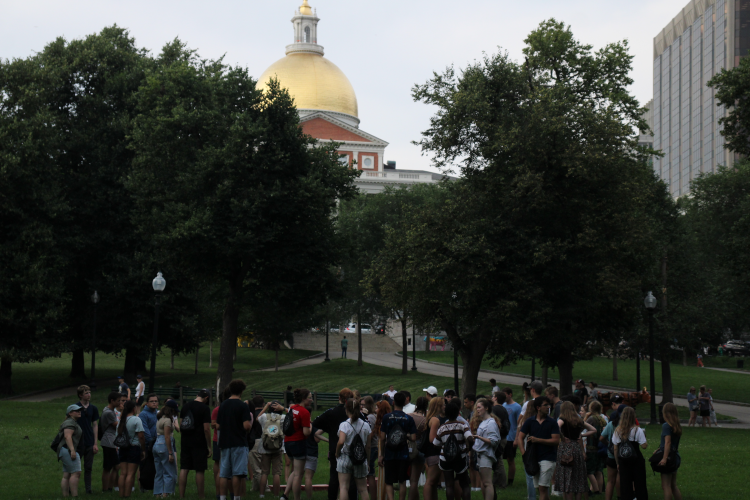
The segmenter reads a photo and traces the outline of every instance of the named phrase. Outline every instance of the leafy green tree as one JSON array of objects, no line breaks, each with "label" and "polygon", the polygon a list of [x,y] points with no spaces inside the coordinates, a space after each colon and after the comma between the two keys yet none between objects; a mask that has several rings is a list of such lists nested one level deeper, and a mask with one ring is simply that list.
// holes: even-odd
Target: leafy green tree
[{"label": "leafy green tree", "polygon": [[[641,277],[652,262],[651,250],[659,228],[652,211],[665,190],[646,163],[649,155],[657,153],[637,145],[637,130],[647,130],[638,101],[628,93],[632,61],[627,42],[612,43],[595,52],[590,45],[581,44],[564,24],[548,19],[525,39],[524,64],[515,63],[505,53],[486,57],[457,75],[453,67],[414,89],[414,98],[439,108],[419,144],[424,152],[435,155],[435,166],[448,168],[458,163],[471,192],[483,193],[475,213],[485,213],[487,229],[493,241],[481,242],[478,234],[467,242],[488,245],[481,258],[497,265],[507,277],[492,295],[491,304],[507,304],[507,314],[474,314],[474,323],[491,329],[492,351],[507,353],[505,336],[515,337],[528,355],[534,353],[544,366],[558,366],[563,394],[571,392],[575,348],[589,341],[612,339],[635,323],[641,303]],[[483,247],[467,244],[466,255],[474,254]]]},{"label": "leafy green tree", "polygon": [[748,136],[750,129],[750,60],[744,53],[738,66],[730,69],[723,69],[706,84],[716,90],[715,99],[728,110],[727,115],[719,120],[719,124],[723,126],[721,133],[724,137],[727,149],[745,156],[750,155],[750,143]]},{"label": "leafy green tree", "polygon": [[137,113],[132,134],[135,157],[133,171],[127,183],[136,201],[136,219],[143,232],[168,251],[168,261],[185,272],[221,287],[223,298],[223,328],[218,377],[223,384],[232,378],[232,356],[238,332],[238,319],[242,310],[249,309],[251,317],[264,317],[262,308],[271,303],[284,304],[285,310],[311,310],[326,298],[326,290],[335,279],[328,269],[337,263],[339,249],[334,228],[336,200],[353,196],[355,172],[340,164],[334,145],[321,145],[300,131],[298,114],[288,93],[274,83],[265,93],[255,89],[255,82],[244,69],[228,67],[220,61],[201,61],[178,40],[165,46],[155,69],[137,94]]}]

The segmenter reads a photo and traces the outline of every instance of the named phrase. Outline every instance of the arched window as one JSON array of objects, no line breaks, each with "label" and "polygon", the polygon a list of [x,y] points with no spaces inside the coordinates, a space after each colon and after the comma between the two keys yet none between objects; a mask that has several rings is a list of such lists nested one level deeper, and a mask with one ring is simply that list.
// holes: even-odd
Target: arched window
[{"label": "arched window", "polygon": [[304,42],[307,43],[311,43],[311,35],[310,28],[309,26],[304,28]]}]

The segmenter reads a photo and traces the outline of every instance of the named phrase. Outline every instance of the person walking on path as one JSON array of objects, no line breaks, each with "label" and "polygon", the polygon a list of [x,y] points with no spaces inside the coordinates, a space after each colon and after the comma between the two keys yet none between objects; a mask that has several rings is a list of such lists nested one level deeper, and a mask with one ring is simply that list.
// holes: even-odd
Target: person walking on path
[{"label": "person walking on path", "polygon": [[698,397],[700,416],[702,420],[702,427],[706,427],[710,420],[711,402],[710,396],[706,390],[706,386],[702,385],[699,389],[699,393]]},{"label": "person walking on path", "polygon": [[[479,473],[484,500],[492,500],[495,496],[495,487],[493,479],[493,473],[496,462],[500,461],[502,468],[502,458],[495,455],[496,450],[502,451],[500,430],[502,424],[499,418],[492,413],[492,405],[487,399],[481,398],[474,405],[474,415],[471,421],[472,436],[474,439],[473,450],[476,455],[476,461]],[[475,429],[474,423],[478,423]]]},{"label": "person walking on path", "polygon": [[117,417],[115,410],[119,405],[122,395],[118,392],[113,392],[108,395],[108,404],[103,410],[99,423],[102,429],[102,437],[100,441],[103,457],[102,488],[104,492],[111,491],[116,484],[113,481],[113,472],[120,463],[117,450],[114,444],[114,439],[116,435]]},{"label": "person walking on path", "polygon": [[697,355],[697,367],[702,368],[704,368],[705,367],[702,360],[703,357],[701,353],[699,352]]},{"label": "person walking on path", "polygon": [[446,421],[439,427],[436,437],[433,441],[433,445],[440,448],[440,458],[439,467],[445,478],[446,500],[454,500],[455,482],[457,481],[461,489],[462,500],[470,500],[471,496],[470,480],[468,472],[469,467],[468,452],[468,447],[474,443],[470,428],[458,419],[461,408],[461,402],[456,400],[447,404],[445,409]]},{"label": "person walking on path", "polygon": [[574,498],[580,500],[582,494],[587,491],[586,456],[582,437],[596,434],[595,428],[581,419],[577,412],[574,403],[567,401],[562,404],[560,417],[557,422],[562,436],[562,441],[558,447],[555,474],[554,489],[565,494],[566,498],[570,500]]},{"label": "person walking on path", "polygon": [[245,481],[247,474],[248,452],[246,435],[252,426],[252,417],[249,407],[241,399],[242,394],[247,387],[243,380],[235,379],[230,382],[228,386],[231,394],[221,405],[217,418],[217,427],[219,431],[219,445],[221,457],[220,468],[220,479],[221,483],[220,500],[226,500],[226,492],[229,488],[229,482],[235,500],[239,500],[245,492]]},{"label": "person walking on path", "polygon": [[120,421],[117,428],[117,439],[126,433],[128,447],[119,446],[119,457],[121,465],[121,472],[119,480],[119,494],[121,498],[129,498],[135,482],[136,473],[140,464],[146,459],[146,448],[145,431],[142,419],[135,415],[135,403],[131,400],[126,400],[122,410]]},{"label": "person walking on path", "polygon": [[659,449],[655,450],[654,455],[662,452],[662,459],[658,462],[651,462],[651,466],[654,472],[659,472],[661,476],[661,485],[665,500],[682,500],[682,496],[676,482],[677,478],[677,472],[681,464],[681,458],[678,451],[682,431],[676,407],[673,403],[666,403],[663,409],[663,415],[665,422],[662,426]]},{"label": "person walking on path", "polygon": [[62,464],[63,474],[61,482],[62,497],[78,497],[78,487],[81,471],[81,459],[77,451],[82,438],[83,433],[82,429],[78,424],[83,408],[80,404],[72,404],[67,407],[66,414],[66,418],[61,424],[59,428],[58,433],[62,438],[59,443],[57,449],[58,458],[62,460]]},{"label": "person walking on path", "polygon": [[[549,417],[550,401],[547,397],[540,396],[528,402],[536,413],[536,417],[527,419],[523,424],[518,435],[520,453],[525,455],[526,445],[525,439],[528,435],[528,443],[536,447],[536,456],[539,466],[539,471],[533,477],[534,487],[539,489],[539,500],[549,500],[551,483],[557,459],[557,448],[560,441],[560,430],[557,421]],[[536,382],[532,384],[532,392],[534,391],[533,386]]]},{"label": "person walking on path", "polygon": [[82,408],[80,417],[78,423],[82,430],[83,434],[82,440],[83,444],[82,450],[85,490],[87,494],[92,494],[92,476],[94,457],[98,452],[97,442],[99,413],[97,407],[91,404],[91,390],[89,386],[85,385],[80,385],[77,390],[78,396],[80,400],[79,404]]},{"label": "person walking on path", "polygon": [[347,356],[348,340],[345,335],[341,341],[342,356],[342,358],[346,358]]},{"label": "person walking on path", "polygon": [[[394,485],[399,484],[399,499],[405,499],[407,494],[406,485],[409,463],[407,441],[415,441],[417,432],[414,419],[402,411],[406,399],[404,394],[399,392],[394,397],[394,410],[382,419],[379,440],[386,444],[380,447],[378,460],[379,466],[385,468],[385,489],[388,500],[394,500]],[[397,432],[399,435],[397,440]]]},{"label": "person walking on path", "polygon": [[369,456],[371,441],[370,424],[359,418],[360,410],[358,402],[352,398],[345,403],[345,409],[348,419],[340,424],[338,432],[338,439],[335,451],[335,455],[337,459],[337,471],[339,479],[339,500],[349,500],[348,492],[353,475],[361,500],[369,500],[366,478],[368,471],[368,465],[367,460],[360,464],[353,464],[351,444],[355,441],[355,436],[359,436],[365,448],[365,457]]},{"label": "person walking on path", "polygon": [[174,432],[173,425],[173,419],[177,414],[178,410],[178,406],[176,402],[172,400],[167,400],[162,410],[157,414],[156,437],[152,452],[155,464],[155,473],[153,495],[164,497],[171,496],[174,492],[178,477],[177,474],[175,454],[172,445],[172,436]]},{"label": "person walking on path", "polygon": [[179,486],[180,498],[185,498],[185,494],[189,472],[195,471],[197,492],[200,499],[205,498],[205,472],[208,467],[208,459],[212,454],[211,423],[211,411],[208,405],[210,394],[209,390],[204,388],[200,390],[194,400],[184,404],[180,412],[180,430],[181,440]]},{"label": "person walking on path", "polygon": [[631,407],[627,407],[621,412],[619,422],[612,438],[615,459],[618,467],[620,488],[619,499],[624,500],[648,500],[648,491],[646,481],[645,461],[640,449],[646,449],[648,445],[644,431],[636,425],[635,410]]},{"label": "person walking on path", "polygon": [[142,379],[142,375],[138,374],[136,377],[137,382],[135,396],[136,410],[136,414],[138,414],[142,408],[144,403],[145,397],[145,384]]},{"label": "person walking on path", "polygon": [[696,425],[697,418],[699,411],[699,403],[698,398],[695,387],[691,386],[687,395],[687,399],[689,406],[690,417],[689,419],[688,426],[691,427]]}]

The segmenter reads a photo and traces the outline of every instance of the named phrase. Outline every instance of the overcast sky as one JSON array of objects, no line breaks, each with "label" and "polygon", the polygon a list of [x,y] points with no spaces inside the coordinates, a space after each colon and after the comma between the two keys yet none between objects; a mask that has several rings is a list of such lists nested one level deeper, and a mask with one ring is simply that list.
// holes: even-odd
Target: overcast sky
[{"label": "overcast sky", "polygon": [[[360,128],[390,143],[384,159],[397,161],[399,168],[430,169],[430,162],[411,141],[418,140],[434,110],[410,98],[414,83],[422,83],[451,64],[460,68],[488,53],[507,50],[513,59],[520,59],[525,36],[543,20],[553,17],[570,25],[576,38],[597,48],[614,41],[627,39],[635,56],[632,91],[643,105],[652,97],[652,40],[686,4],[688,0],[556,0],[514,1],[382,0],[378,2],[355,0],[310,0],[320,19],[317,42],[325,47],[326,56],[349,77],[358,97]],[[291,18],[302,0],[146,1],[0,0],[0,59],[25,58],[60,36],[70,39],[81,38],[114,24],[127,28],[138,44],[156,54],[167,41],[179,37],[204,58],[213,59],[224,55],[228,64],[246,66],[255,78],[276,60],[284,57],[285,46],[293,41]]]}]

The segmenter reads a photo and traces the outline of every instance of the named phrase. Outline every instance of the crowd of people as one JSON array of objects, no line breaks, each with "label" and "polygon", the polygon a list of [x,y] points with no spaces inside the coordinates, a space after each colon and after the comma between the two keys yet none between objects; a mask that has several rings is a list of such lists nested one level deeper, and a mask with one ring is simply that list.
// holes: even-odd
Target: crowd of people
[{"label": "crowd of people", "polygon": [[[62,496],[77,496],[82,468],[86,492],[91,492],[94,455],[103,452],[102,488],[128,498],[136,487],[164,497],[179,493],[183,499],[191,470],[194,474],[199,498],[205,498],[204,475],[212,459],[217,500],[238,499],[247,494],[247,479],[261,499],[269,492],[282,500],[301,500],[302,484],[308,500],[312,498],[313,478],[318,465],[318,442],[329,442],[327,499],[394,499],[397,488],[401,500],[438,499],[438,489],[444,488],[447,500],[469,500],[472,491],[480,492],[484,500],[497,500],[497,492],[513,484],[517,472],[516,458],[520,456],[529,499],[549,499],[551,494],[578,499],[603,494],[605,499],[647,500],[645,459],[641,451],[648,446],[644,430],[639,427],[634,409],[624,404],[620,395],[612,398],[613,413],[605,415],[594,383],[589,393],[582,380],[576,381],[576,393],[559,399],[555,386],[544,387],[539,381],[524,385],[523,404],[515,401],[512,388],[499,388],[493,379],[491,395],[466,395],[460,399],[452,389],[440,394],[432,385],[414,403],[408,391],[396,391],[393,386],[375,399],[344,387],[339,393],[339,404],[312,418],[312,393],[303,387],[291,391],[292,404],[265,400],[261,395],[243,401],[246,384],[234,379],[219,396],[219,406],[209,408],[210,392],[206,388],[180,408],[176,401],[145,394],[145,387],[138,387],[135,402],[126,384],[108,395],[108,403],[100,416],[87,385],[79,387],[80,402],[69,406],[58,435],[57,453],[63,467]],[[660,446],[649,460],[654,471],[661,474],[665,500],[682,499],[676,480],[680,459],[678,451],[682,431],[674,404],[665,404]],[[178,471],[176,435],[180,436]],[[281,491],[283,473],[286,485]]]},{"label": "crowd of people", "polygon": [[695,426],[700,417],[700,422],[703,427],[711,427],[712,423],[716,427],[718,427],[716,413],[713,406],[712,389],[703,385],[699,387],[699,392],[697,395],[695,387],[690,387],[687,397],[690,412],[689,427]]}]

